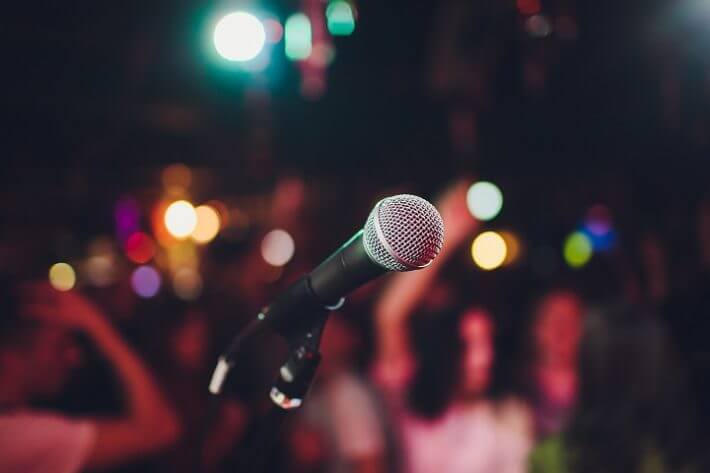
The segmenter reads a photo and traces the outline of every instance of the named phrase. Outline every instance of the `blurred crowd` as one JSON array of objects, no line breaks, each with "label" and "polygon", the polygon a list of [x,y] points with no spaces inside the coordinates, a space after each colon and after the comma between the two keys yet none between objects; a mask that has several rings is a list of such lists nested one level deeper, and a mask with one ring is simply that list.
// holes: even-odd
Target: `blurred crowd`
[{"label": "blurred crowd", "polygon": [[[706,471],[707,411],[707,335],[710,288],[710,205],[697,205],[695,245],[699,252],[694,271],[687,271],[681,287],[672,283],[664,246],[650,235],[642,242],[637,270],[619,274],[605,265],[586,274],[561,271],[554,277],[535,276],[515,284],[475,285],[463,273],[461,255],[481,225],[466,208],[467,180],[457,180],[434,201],[445,222],[445,246],[438,258],[425,270],[390,275],[353,293],[345,306],[331,314],[321,344],[323,360],[304,405],[288,415],[266,457],[267,471],[304,472],[696,472]],[[269,268],[258,250],[260,239],[248,236],[240,245],[213,245],[203,262],[205,288],[197,299],[186,302],[165,291],[149,301],[139,299],[124,279],[102,288],[88,287],[58,291],[41,275],[10,273],[2,281],[0,332],[0,471],[4,473],[107,471],[205,472],[248,471],[253,451],[264,442],[262,425],[272,405],[268,392],[289,349],[282,339],[268,334],[252,341],[237,361],[215,415],[208,416],[208,382],[219,352],[277,291],[328,253],[315,245],[282,276],[267,284]],[[279,219],[299,241],[307,241],[308,227],[297,203],[281,211]]]}]

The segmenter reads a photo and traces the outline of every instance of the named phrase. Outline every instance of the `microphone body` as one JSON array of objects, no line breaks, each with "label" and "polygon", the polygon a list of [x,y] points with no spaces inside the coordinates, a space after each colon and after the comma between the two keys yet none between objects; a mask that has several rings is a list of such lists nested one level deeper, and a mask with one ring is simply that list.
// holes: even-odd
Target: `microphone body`
[{"label": "microphone body", "polygon": [[334,309],[342,305],[343,297],[360,286],[388,272],[388,269],[374,262],[368,254],[363,243],[363,230],[360,230],[348,241],[312,271],[293,284],[260,312],[260,318],[280,334],[287,338],[302,329],[308,329],[324,309]]}]

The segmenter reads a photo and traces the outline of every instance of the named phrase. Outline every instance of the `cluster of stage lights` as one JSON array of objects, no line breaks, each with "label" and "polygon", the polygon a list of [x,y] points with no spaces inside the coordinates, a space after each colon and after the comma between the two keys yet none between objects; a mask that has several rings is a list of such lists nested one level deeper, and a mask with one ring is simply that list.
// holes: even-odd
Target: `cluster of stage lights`
[{"label": "cluster of stage lights", "polygon": [[[313,51],[313,29],[310,17],[300,12],[290,15],[282,25],[279,21],[272,17],[264,17],[245,11],[234,11],[223,16],[216,22],[212,35],[213,45],[218,54],[227,61],[246,64],[256,61],[265,50],[267,43],[276,44],[283,38],[285,55],[292,61],[308,60]],[[354,7],[346,0],[331,0],[325,8],[326,27],[332,36],[349,36],[355,31],[356,15]]]},{"label": "cluster of stage lights", "polygon": [[[114,211],[116,239],[106,236],[96,238],[88,245],[86,258],[73,266],[74,262],[58,262],[50,267],[48,277],[50,284],[59,291],[68,291],[76,287],[79,281],[97,287],[107,287],[116,282],[125,268],[121,255],[133,265],[128,276],[128,281],[135,294],[142,298],[151,298],[160,293],[164,285],[164,278],[169,277],[174,294],[182,300],[194,300],[202,293],[203,281],[199,270],[199,248],[211,242],[230,221],[234,224],[229,228],[240,233],[248,223],[248,218],[237,209],[228,210],[222,202],[210,201],[203,205],[195,206],[185,198],[192,181],[192,171],[186,166],[178,164],[169,166],[162,172],[162,181],[166,199],[159,202],[151,213],[151,232],[141,230],[142,212],[139,203],[130,197],[120,199],[116,204]],[[262,240],[260,248],[261,255],[266,265],[261,278],[264,282],[273,282],[281,276],[283,269],[292,259],[295,253],[295,243],[293,237],[284,229],[274,229],[266,234]],[[233,232],[226,239],[235,238]]]},{"label": "cluster of stage lights", "polygon": [[[610,213],[607,208],[601,205],[595,205],[590,208],[580,225],[566,237],[562,245],[562,256],[566,264],[573,269],[583,268],[590,261],[594,254],[604,252],[612,248],[615,243],[616,235],[612,225]],[[471,245],[471,256],[475,264],[481,269],[489,271],[510,265],[517,261],[522,251],[522,244],[517,235],[510,231],[497,231],[487,230],[477,235]],[[467,193],[466,202],[469,211],[476,219],[486,222],[495,219],[503,208],[503,194],[495,184],[487,181],[480,181],[471,185]]]}]

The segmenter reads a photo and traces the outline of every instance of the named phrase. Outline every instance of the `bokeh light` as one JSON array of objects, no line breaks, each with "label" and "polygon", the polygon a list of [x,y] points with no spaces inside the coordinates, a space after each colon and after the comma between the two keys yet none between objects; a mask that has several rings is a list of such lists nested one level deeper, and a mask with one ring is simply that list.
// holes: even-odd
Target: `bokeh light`
[{"label": "bokeh light", "polygon": [[195,244],[190,240],[184,240],[170,246],[166,251],[167,257],[167,264],[171,272],[175,272],[184,267],[197,268],[199,264],[199,258]]},{"label": "bokeh light", "polygon": [[541,11],[541,4],[540,0],[517,0],[516,3],[519,12],[523,15],[533,15]]},{"label": "bokeh light", "polygon": [[264,26],[266,35],[266,40],[268,43],[275,44],[279,42],[282,39],[284,31],[283,27],[279,21],[275,19],[271,18],[263,21]]},{"label": "bokeh light", "polygon": [[99,287],[106,287],[112,284],[116,279],[115,259],[109,255],[97,255],[88,257],[84,266],[85,274],[90,284]]},{"label": "bokeh light", "polygon": [[284,230],[276,229],[266,234],[261,243],[261,251],[263,259],[269,264],[273,266],[283,266],[291,260],[295,251],[295,244],[293,239],[289,233]]},{"label": "bokeh light", "polygon": [[607,207],[598,204],[591,207],[588,211],[581,229],[589,239],[592,245],[594,251],[604,252],[613,248],[616,242],[616,233],[613,228],[611,214]]},{"label": "bokeh light", "polygon": [[139,264],[144,264],[151,260],[155,253],[155,245],[152,238],[144,232],[136,232],[129,236],[124,245],[124,248],[127,258],[133,262]]},{"label": "bokeh light", "polygon": [[150,298],[155,296],[160,289],[161,283],[161,277],[157,270],[151,266],[140,266],[134,270],[131,276],[131,285],[137,295],[143,298]]},{"label": "bokeh light", "polygon": [[74,270],[71,265],[61,262],[62,263],[57,263],[51,266],[49,272],[49,281],[53,288],[60,291],[69,291],[76,285],[76,275]]},{"label": "bokeh light", "polygon": [[500,234],[492,231],[486,231],[477,236],[474,240],[471,249],[471,254],[475,263],[482,269],[487,270],[492,270],[501,266],[505,262],[507,251],[506,242]]},{"label": "bokeh light", "polygon": [[505,259],[503,263],[505,266],[514,264],[520,259],[522,252],[522,244],[520,239],[514,232],[510,231],[500,231],[499,234],[505,242],[506,246],[506,255]]},{"label": "bokeh light", "polygon": [[528,18],[525,23],[525,28],[529,35],[535,38],[542,38],[546,37],[550,35],[552,31],[552,25],[548,17],[542,14],[537,14]]},{"label": "bokeh light", "polygon": [[164,189],[170,193],[181,193],[186,191],[190,186],[192,182],[192,172],[189,167],[181,163],[178,163],[167,166],[162,172],[161,179]]},{"label": "bokeh light", "polygon": [[352,6],[348,2],[341,0],[335,0],[330,3],[326,10],[326,16],[328,31],[334,36],[344,36],[351,35],[355,28],[355,17]]},{"label": "bokeh light", "polygon": [[173,277],[173,288],[176,294],[180,299],[187,300],[194,300],[198,298],[202,291],[203,284],[201,275],[195,269],[186,267],[178,270]]},{"label": "bokeh light", "polygon": [[473,184],[468,190],[466,199],[468,208],[472,215],[479,220],[486,221],[493,219],[500,213],[503,203],[503,196],[501,191],[495,184],[485,181],[481,181]]},{"label": "bokeh light", "polygon": [[263,24],[255,16],[245,12],[240,11],[231,13],[223,17],[217,24],[214,31],[213,39],[216,50],[222,57],[230,61],[242,62],[254,59],[263,49],[266,39],[266,33]]},{"label": "bokeh light", "polygon": [[118,239],[123,242],[133,233],[137,231],[139,227],[140,215],[140,209],[138,204],[134,199],[127,197],[119,200],[116,204],[114,210],[114,217]]},{"label": "bokeh light", "polygon": [[585,220],[585,227],[591,234],[601,236],[606,234],[611,231],[611,216],[609,211],[605,206],[598,204],[591,207],[587,213]]},{"label": "bokeh light", "polygon": [[212,207],[208,205],[202,205],[195,208],[197,220],[195,227],[191,235],[194,240],[199,243],[207,243],[213,240],[217,235],[220,229],[220,217],[218,212]]},{"label": "bokeh light", "polygon": [[197,216],[194,207],[188,202],[184,200],[171,203],[166,210],[164,218],[165,227],[172,236],[180,239],[189,236],[195,229],[197,222]]},{"label": "bokeh light", "polygon": [[288,58],[295,61],[307,59],[310,55],[312,51],[312,32],[310,20],[304,13],[297,13],[290,16],[285,23],[284,29],[285,53]]},{"label": "bokeh light", "polygon": [[588,263],[592,256],[593,250],[592,243],[588,237],[583,232],[574,232],[568,236],[563,245],[563,256],[568,265],[573,268],[579,268]]}]

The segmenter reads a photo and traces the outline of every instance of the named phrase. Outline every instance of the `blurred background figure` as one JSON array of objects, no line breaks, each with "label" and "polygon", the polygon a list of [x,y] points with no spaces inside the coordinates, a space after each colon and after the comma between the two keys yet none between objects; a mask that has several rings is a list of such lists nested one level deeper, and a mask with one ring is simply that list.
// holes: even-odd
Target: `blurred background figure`
[{"label": "blurred background figure", "polygon": [[467,211],[465,203],[466,185],[462,180],[450,187],[437,205],[444,219],[446,243],[442,252],[427,270],[394,275],[375,307],[375,319],[378,346],[374,366],[375,376],[389,403],[401,443],[403,471],[416,472],[525,472],[528,451],[533,441],[528,410],[522,403],[513,399],[495,400],[490,396],[493,364],[495,359],[494,335],[495,327],[492,315],[481,307],[469,306],[426,314],[429,330],[425,330],[419,350],[414,350],[409,328],[411,318],[427,298],[443,266],[476,227],[476,222]]},{"label": "blurred background figure", "polygon": [[[176,414],[141,360],[118,334],[97,307],[77,293],[60,293],[45,283],[31,283],[21,286],[5,284],[2,289],[2,328],[0,332],[0,457],[0,471],[11,473],[26,473],[48,471],[65,473],[113,467],[159,452],[174,443],[180,437],[181,427]],[[60,394],[72,373],[80,364],[82,355],[76,339],[77,334],[87,337],[110,364],[116,377],[125,405],[124,412],[112,418],[70,418],[58,413],[33,408],[35,402],[44,401]]]},{"label": "blurred background figure", "polygon": [[578,348],[582,331],[584,306],[581,299],[576,293],[569,290],[555,289],[544,294],[533,306],[532,327],[529,335],[533,346],[529,361],[522,362],[527,367],[525,375],[526,390],[531,401],[534,418],[536,437],[541,438],[561,431],[573,411],[576,400],[579,380],[578,371]]},{"label": "blurred background figure", "polygon": [[662,323],[648,312],[616,308],[590,315],[585,326],[585,333],[580,355],[580,383],[578,405],[567,427],[561,435],[549,439],[537,447],[531,456],[531,473],[594,472],[631,472],[650,473],[659,472],[706,471],[707,465],[702,463],[698,448],[704,442],[693,434],[692,410],[683,369],[677,364],[678,360]]},{"label": "blurred background figure", "polygon": [[[211,322],[201,305],[197,303],[189,304],[171,299],[162,306],[160,312],[145,328],[146,339],[143,344],[147,346],[161,383],[184,423],[184,434],[179,442],[166,452],[162,461],[155,467],[167,472],[221,471],[228,466],[237,446],[246,433],[250,419],[249,409],[244,401],[234,396],[222,399],[213,423],[209,425],[205,440],[200,437],[205,429],[205,418],[209,399],[206,387],[217,356],[213,344],[214,336]],[[155,337],[155,333],[160,333],[161,337]]]}]

